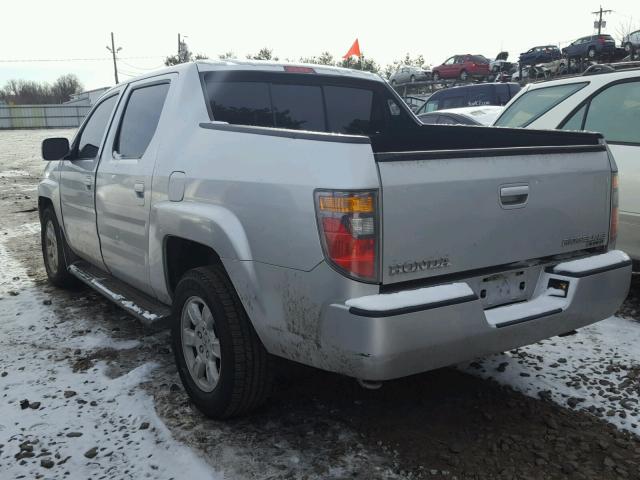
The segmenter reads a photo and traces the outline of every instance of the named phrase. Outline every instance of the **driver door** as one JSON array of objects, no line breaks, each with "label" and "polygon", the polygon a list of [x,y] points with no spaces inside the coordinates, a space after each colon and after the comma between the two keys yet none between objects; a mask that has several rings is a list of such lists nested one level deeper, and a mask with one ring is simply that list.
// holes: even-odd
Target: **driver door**
[{"label": "driver door", "polygon": [[95,198],[95,178],[104,139],[112,119],[120,95],[120,91],[115,91],[99,101],[83,124],[72,145],[70,153],[62,163],[60,178],[60,193],[62,218],[66,239],[73,252],[87,261],[101,268],[105,268],[101,253],[96,223]]}]

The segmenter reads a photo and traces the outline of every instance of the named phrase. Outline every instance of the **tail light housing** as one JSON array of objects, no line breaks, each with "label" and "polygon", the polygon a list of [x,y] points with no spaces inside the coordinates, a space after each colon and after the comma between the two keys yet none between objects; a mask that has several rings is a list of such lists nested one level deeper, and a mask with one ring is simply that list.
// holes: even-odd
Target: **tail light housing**
[{"label": "tail light housing", "polygon": [[378,282],[379,276],[379,237],[378,196],[376,190],[358,191],[348,191],[316,190],[315,195],[315,205],[320,238],[325,257],[330,265],[341,273],[351,278],[372,283]]},{"label": "tail light housing", "polygon": [[613,172],[611,179],[611,212],[610,217],[609,242],[609,249],[615,248],[618,230],[618,209],[619,199],[618,176],[618,172]]}]

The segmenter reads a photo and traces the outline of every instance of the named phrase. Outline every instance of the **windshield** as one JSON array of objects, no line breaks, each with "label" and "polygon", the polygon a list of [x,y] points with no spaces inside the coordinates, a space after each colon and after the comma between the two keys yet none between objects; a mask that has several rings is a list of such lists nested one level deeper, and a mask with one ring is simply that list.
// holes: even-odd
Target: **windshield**
[{"label": "windshield", "polygon": [[589,83],[587,82],[569,84],[538,88],[526,92],[519,97],[509,106],[495,123],[494,126],[515,127],[525,127],[561,102],[581,89]]}]

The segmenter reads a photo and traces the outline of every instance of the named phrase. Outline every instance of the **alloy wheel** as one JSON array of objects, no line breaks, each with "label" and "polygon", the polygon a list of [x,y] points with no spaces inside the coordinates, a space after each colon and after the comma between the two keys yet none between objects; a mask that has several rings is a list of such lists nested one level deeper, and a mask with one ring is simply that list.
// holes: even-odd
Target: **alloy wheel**
[{"label": "alloy wheel", "polygon": [[221,369],[221,354],[220,341],[216,332],[215,321],[211,311],[203,299],[197,296],[192,296],[184,303],[181,315],[181,343],[184,357],[191,378],[202,391],[209,392],[214,390],[219,381]]}]

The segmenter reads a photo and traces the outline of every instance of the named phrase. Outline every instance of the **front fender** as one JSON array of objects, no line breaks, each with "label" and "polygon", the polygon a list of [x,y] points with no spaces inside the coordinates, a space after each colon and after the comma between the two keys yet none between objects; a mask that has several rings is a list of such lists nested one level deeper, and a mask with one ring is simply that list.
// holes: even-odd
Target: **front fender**
[{"label": "front fender", "polygon": [[151,211],[149,235],[149,255],[150,275],[152,287],[159,299],[167,303],[171,303],[171,297],[165,275],[163,252],[164,248],[164,241],[167,236],[175,236],[196,242],[212,248],[222,260],[239,261],[249,261],[253,260],[249,242],[245,231],[241,223],[234,213],[222,206],[192,202],[173,202],[167,201],[155,204]]}]

